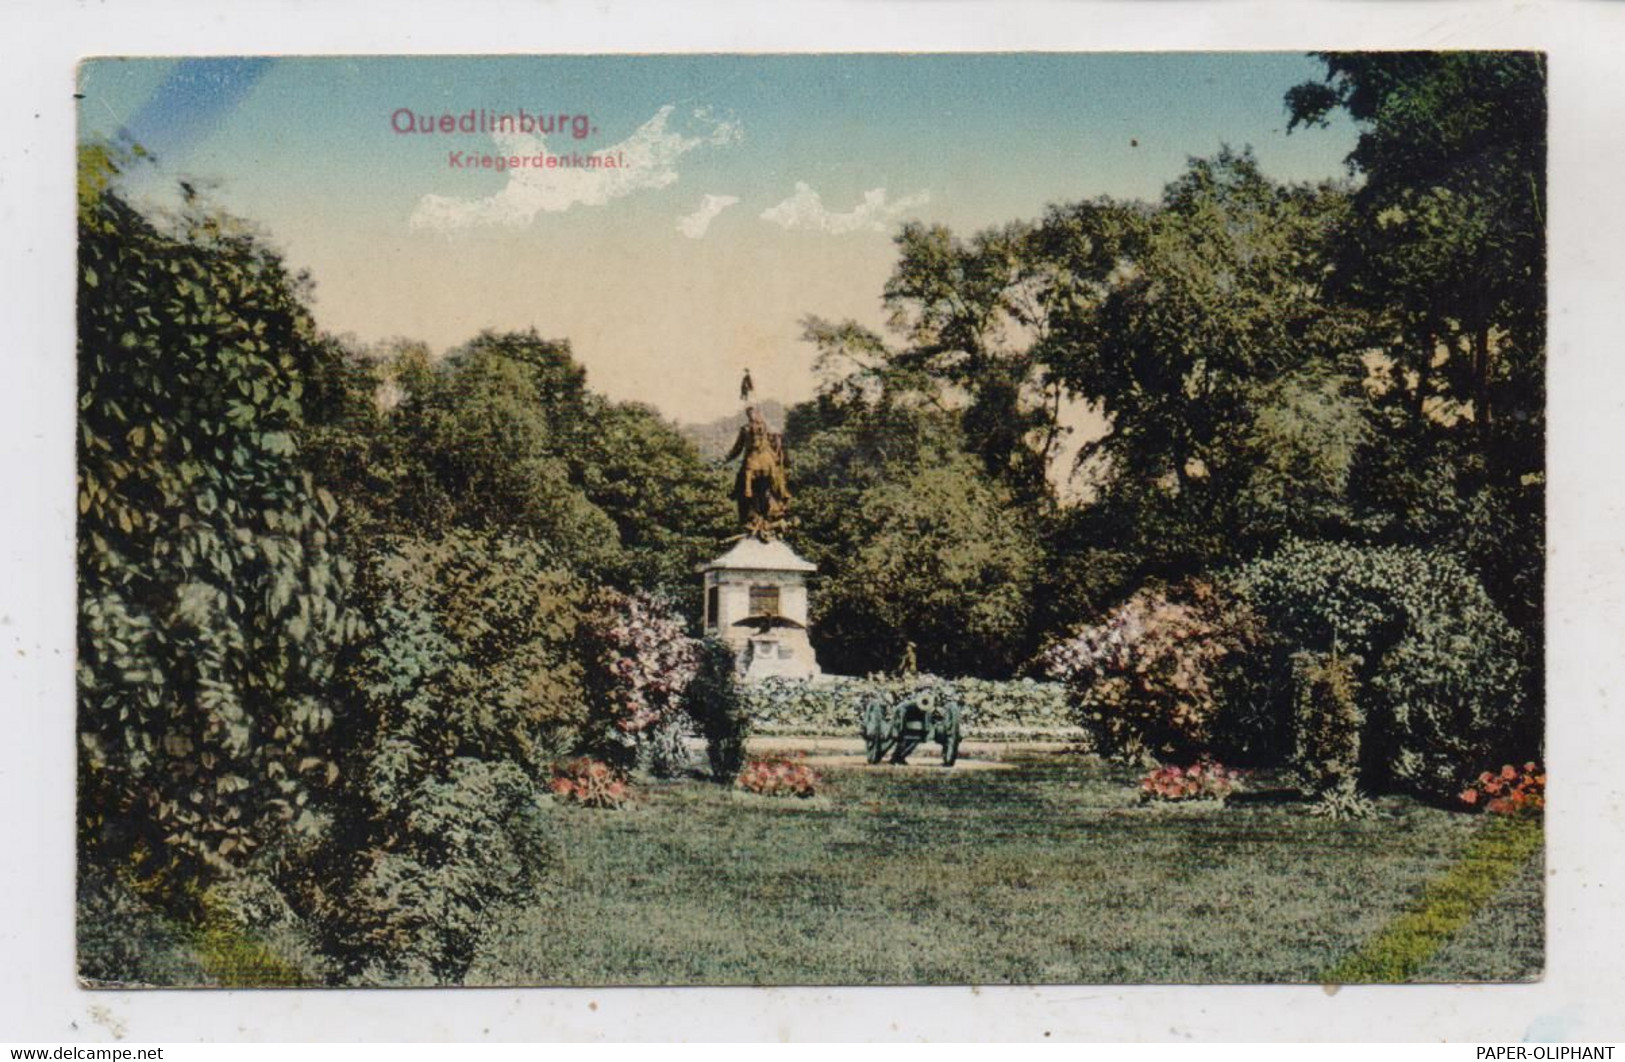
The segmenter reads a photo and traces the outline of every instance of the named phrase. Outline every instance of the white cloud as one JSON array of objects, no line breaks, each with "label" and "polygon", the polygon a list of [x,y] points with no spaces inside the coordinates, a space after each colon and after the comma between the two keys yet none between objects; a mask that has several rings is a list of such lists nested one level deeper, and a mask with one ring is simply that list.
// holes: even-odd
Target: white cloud
[{"label": "white cloud", "polygon": [[861,202],[847,213],[832,212],[825,207],[819,194],[804,182],[797,181],[793,196],[762,212],[761,219],[777,224],[786,229],[820,231],[833,234],[842,234],[861,231],[884,232],[904,213],[929,202],[929,192],[925,191],[902,197],[888,204],[886,189],[880,188],[867,191]]},{"label": "white cloud", "polygon": [[713,219],[729,207],[739,202],[737,196],[707,194],[703,198],[698,208],[692,213],[677,220],[676,226],[678,230],[688,237],[696,239],[703,237]]},{"label": "white cloud", "polygon": [[[723,146],[737,141],[741,135],[738,123],[712,119],[703,111],[692,112],[694,120],[710,127],[704,134],[687,136],[667,128],[675,106],[667,104],[621,143],[591,153],[625,163],[615,168],[547,168],[526,166],[510,169],[506,187],[482,199],[423,195],[409,220],[414,229],[452,230],[475,226],[499,225],[522,227],[531,223],[538,214],[565,211],[574,206],[600,206],[639,190],[664,188],[679,180],[675,164],[686,153],[705,146]],[[491,155],[524,158],[547,154],[544,136],[519,133],[493,133]],[[578,146],[570,150],[586,155]]]}]

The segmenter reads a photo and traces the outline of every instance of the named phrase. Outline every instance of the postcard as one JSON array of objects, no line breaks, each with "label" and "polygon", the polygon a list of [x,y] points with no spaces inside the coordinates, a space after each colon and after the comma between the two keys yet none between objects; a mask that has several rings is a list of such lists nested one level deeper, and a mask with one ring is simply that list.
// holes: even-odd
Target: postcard
[{"label": "postcard", "polygon": [[1532,981],[1544,971],[1547,55],[1504,51],[89,57],[77,73],[77,962],[82,985],[116,987],[1350,984]]}]

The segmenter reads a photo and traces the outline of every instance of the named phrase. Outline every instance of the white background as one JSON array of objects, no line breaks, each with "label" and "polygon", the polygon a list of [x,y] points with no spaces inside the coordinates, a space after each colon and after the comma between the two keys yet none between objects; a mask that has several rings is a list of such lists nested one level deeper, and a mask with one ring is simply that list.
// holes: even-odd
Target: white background
[{"label": "white background", "polygon": [[[1625,757],[1620,709],[1622,534],[1622,229],[1618,185],[1625,161],[1625,5],[1605,2],[1195,1],[988,4],[971,0],[841,3],[550,4],[506,2],[244,3],[0,0],[0,505],[0,936],[0,1042],[263,1040],[781,1039],[1412,1040],[1624,1039],[1625,805],[1617,760]],[[308,992],[83,992],[73,979],[73,440],[73,64],[86,55],[442,52],[1054,50],[1449,48],[1545,48],[1551,55],[1549,538],[1549,945],[1547,978],[1537,985],[1364,988],[1073,988],[312,991]]]}]

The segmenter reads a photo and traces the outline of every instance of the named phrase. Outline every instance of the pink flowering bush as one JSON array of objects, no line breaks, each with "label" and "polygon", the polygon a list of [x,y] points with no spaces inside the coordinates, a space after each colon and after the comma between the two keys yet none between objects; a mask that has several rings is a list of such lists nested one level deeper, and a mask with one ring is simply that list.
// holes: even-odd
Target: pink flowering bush
[{"label": "pink flowering bush", "polygon": [[782,757],[749,760],[737,777],[736,784],[745,791],[764,796],[809,798],[816,795],[821,780],[820,776],[803,762]]},{"label": "pink flowering bush", "polygon": [[1247,653],[1259,644],[1263,630],[1251,611],[1206,581],[1191,580],[1173,587],[1144,587],[1095,625],[1081,628],[1041,656],[1042,667],[1066,684],[1075,721],[1092,733],[1103,753],[1143,764],[1157,759],[1179,759],[1205,754],[1213,746],[1225,688]]},{"label": "pink flowering bush", "polygon": [[631,799],[631,790],[624,776],[606,763],[585,756],[554,766],[549,789],[559,800],[593,808],[620,809]]},{"label": "pink flowering bush", "polygon": [[1141,803],[1148,803],[1156,801],[1173,802],[1204,800],[1224,801],[1242,785],[1242,773],[1211,761],[1200,761],[1188,767],[1169,766],[1157,768],[1142,778],[1139,784]]},{"label": "pink flowering bush", "polygon": [[1483,772],[1476,781],[1460,794],[1460,800],[1471,807],[1480,807],[1491,814],[1514,815],[1537,813],[1543,810],[1546,772],[1537,762],[1531,761],[1524,764],[1521,770],[1509,764],[1503,766],[1499,772]]},{"label": "pink flowering bush", "polygon": [[665,599],[642,593],[629,595],[607,590],[600,593],[583,631],[591,667],[588,680],[591,720],[589,743],[594,751],[618,763],[629,763],[634,756],[639,739],[677,722],[684,693],[698,672],[701,659],[701,643],[687,634],[684,619]]}]

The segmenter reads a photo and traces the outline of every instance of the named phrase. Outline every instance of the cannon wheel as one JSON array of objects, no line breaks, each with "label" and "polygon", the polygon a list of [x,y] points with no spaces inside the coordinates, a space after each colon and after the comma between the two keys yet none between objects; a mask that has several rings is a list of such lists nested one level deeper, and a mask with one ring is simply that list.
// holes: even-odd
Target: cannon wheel
[{"label": "cannon wheel", "polygon": [[879,763],[884,756],[890,744],[888,737],[887,713],[883,705],[873,704],[865,711],[862,723],[862,728],[867,762],[872,765]]},{"label": "cannon wheel", "polygon": [[942,764],[946,767],[952,767],[956,764],[961,737],[959,713],[955,710],[946,721],[940,738],[942,746]]}]

